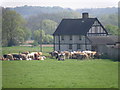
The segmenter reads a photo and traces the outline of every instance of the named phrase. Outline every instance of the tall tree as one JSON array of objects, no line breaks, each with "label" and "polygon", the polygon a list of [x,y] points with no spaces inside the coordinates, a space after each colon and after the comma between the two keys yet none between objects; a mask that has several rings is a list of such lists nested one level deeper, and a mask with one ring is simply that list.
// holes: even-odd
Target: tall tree
[{"label": "tall tree", "polygon": [[19,14],[14,11],[8,9],[4,9],[4,7],[2,11],[3,11],[2,15],[3,13],[2,22],[2,45],[5,46],[11,46],[19,44],[21,42],[23,42],[28,32],[26,32],[25,24],[25,20],[19,15],[21,14]]},{"label": "tall tree", "polygon": [[42,43],[40,42],[45,43],[52,43],[53,41],[53,36],[48,34],[45,34],[44,30],[37,30],[33,32],[34,40],[38,42],[40,44]]},{"label": "tall tree", "polygon": [[49,34],[53,34],[53,33],[55,30],[57,26],[57,23],[55,21],[47,19],[48,20],[43,20],[42,23],[41,28],[42,26],[43,31],[44,29],[46,33]]},{"label": "tall tree", "polygon": [[41,43],[42,40],[42,43],[45,36],[45,34],[44,30],[37,30],[33,32],[34,40],[35,40],[39,43]]},{"label": "tall tree", "polygon": [[53,43],[53,37],[54,36],[50,35],[47,34],[44,39],[44,43],[50,44],[48,43]]}]

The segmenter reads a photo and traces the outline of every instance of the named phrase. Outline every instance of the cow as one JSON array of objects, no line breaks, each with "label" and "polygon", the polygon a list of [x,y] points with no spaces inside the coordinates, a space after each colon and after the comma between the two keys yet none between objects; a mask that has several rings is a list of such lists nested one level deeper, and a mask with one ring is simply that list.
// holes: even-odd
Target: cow
[{"label": "cow", "polygon": [[4,60],[4,57],[2,56],[0,56],[0,60]]},{"label": "cow", "polygon": [[65,60],[65,53],[60,51],[59,50],[57,54],[56,52],[56,56],[55,56],[57,60],[58,58],[58,61],[63,60]]},{"label": "cow", "polygon": [[27,52],[23,52],[20,54],[26,54],[26,55],[30,53],[30,51],[25,51]]},{"label": "cow", "polygon": [[27,58],[35,59],[34,54],[36,53],[34,52],[27,54]]},{"label": "cow", "polygon": [[28,59],[26,54],[19,54],[20,56],[20,60],[27,60]]},{"label": "cow", "polygon": [[15,61],[16,60],[20,60],[20,55],[18,54],[12,54]]},{"label": "cow", "polygon": [[4,53],[3,58],[7,58],[7,54],[5,54]]},{"label": "cow", "polygon": [[71,53],[68,51],[64,51],[63,53],[65,54],[65,58],[68,59],[70,59]]},{"label": "cow", "polygon": [[58,58],[57,56],[58,61],[62,60],[63,62],[65,59],[65,53],[58,53]]},{"label": "cow", "polygon": [[13,55],[11,54],[7,54],[6,59],[9,60],[14,60]]},{"label": "cow", "polygon": [[86,53],[79,51],[75,51],[71,52],[71,58],[74,59],[88,59],[88,55]]},{"label": "cow", "polygon": [[44,56],[40,56],[39,55],[38,60],[45,60],[47,58]]},{"label": "cow", "polygon": [[58,56],[58,51],[52,51],[54,52],[49,52],[49,53],[53,59],[54,56],[57,60]]},{"label": "cow", "polygon": [[39,56],[40,54],[40,56],[43,55],[42,52],[37,52]]}]

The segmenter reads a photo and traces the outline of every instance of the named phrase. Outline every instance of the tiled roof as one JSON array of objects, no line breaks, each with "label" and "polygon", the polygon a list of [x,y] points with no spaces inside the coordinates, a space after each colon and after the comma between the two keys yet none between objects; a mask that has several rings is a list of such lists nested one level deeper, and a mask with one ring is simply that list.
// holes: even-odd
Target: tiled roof
[{"label": "tiled roof", "polygon": [[114,44],[118,42],[119,42],[118,36],[88,36],[88,38],[92,43],[93,44]]},{"label": "tiled roof", "polygon": [[63,19],[56,30],[53,35],[86,35],[89,30],[97,19],[98,18],[84,18],[80,19]]}]

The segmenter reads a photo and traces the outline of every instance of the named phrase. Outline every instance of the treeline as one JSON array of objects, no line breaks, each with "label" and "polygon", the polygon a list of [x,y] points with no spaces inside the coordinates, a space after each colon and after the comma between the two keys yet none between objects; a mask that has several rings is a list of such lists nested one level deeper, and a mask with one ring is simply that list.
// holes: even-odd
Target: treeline
[{"label": "treeline", "polygon": [[53,34],[53,33],[60,22],[63,18],[80,18],[81,17],[80,13],[76,12],[69,12],[65,11],[67,12],[63,11],[65,12],[61,12],[49,14],[43,13],[45,14],[41,14],[34,16],[29,17],[27,20],[28,24],[27,22],[27,27],[33,31],[36,30],[41,29],[46,30],[44,31],[48,34]]},{"label": "treeline", "polygon": [[12,8],[9,9],[14,10],[19,13],[25,18],[28,18],[30,16],[34,16],[39,14],[48,13],[46,14],[55,13],[67,11],[74,11],[72,9],[66,8],[67,9],[57,6],[52,7],[48,7],[34,6],[28,6],[26,5],[24,6]]},{"label": "treeline", "polygon": [[118,14],[116,13],[113,14],[103,15],[99,18],[100,20],[103,24],[108,32],[113,35],[120,35],[119,31],[120,33],[120,29],[118,27]]},{"label": "treeline", "polygon": [[[13,46],[18,45],[23,43],[27,40],[31,39],[31,36],[34,41],[35,39],[35,42],[33,42],[38,44],[42,42],[43,43],[52,43],[53,39],[53,36],[48,34],[46,34],[44,30],[39,30],[41,29],[33,31],[32,31],[27,27],[27,23],[25,19],[19,14],[16,11],[8,9],[2,8],[2,17],[3,15],[2,20],[2,46]],[[46,25],[42,28],[46,30],[45,28],[49,28],[50,25],[51,29],[56,27],[54,25],[53,21],[47,20],[43,20],[43,25]],[[53,24],[51,24],[52,22]],[[56,26],[56,23],[55,24]]]},{"label": "treeline", "polygon": [[[29,17],[27,20],[28,22],[27,27],[33,31],[39,29],[41,29],[46,30],[44,31],[48,34],[52,34],[55,30],[58,25],[59,25],[60,21],[64,18],[81,18],[81,14],[77,12],[69,12],[65,11],[67,12],[62,12],[50,14],[42,14],[34,16]],[[117,13],[113,13],[115,14],[102,15],[98,17],[98,18],[109,32],[109,33],[114,35],[118,35],[118,29],[119,31],[118,26],[118,17]],[[94,18],[94,16],[91,15],[89,16]]]},{"label": "treeline", "polygon": [[67,10],[67,12],[71,11],[69,12],[73,11],[81,13],[86,12],[87,12],[93,16],[96,17],[103,15],[106,15],[116,13],[118,12],[118,8],[114,7],[108,8],[91,8],[79,9],[73,10],[69,8],[64,8],[57,6],[52,7],[48,7],[34,6],[28,6],[26,5],[24,6],[12,8],[10,9],[14,10],[19,13],[25,18],[27,18],[31,16],[35,16],[36,15],[45,13],[49,14],[61,12],[66,12]]},{"label": "treeline", "polygon": [[108,7],[106,8],[89,8],[81,9],[77,9],[76,11],[81,13],[86,12],[87,12],[93,16],[95,17],[99,17],[99,16],[111,14],[116,13],[118,12],[118,8],[116,7]]}]

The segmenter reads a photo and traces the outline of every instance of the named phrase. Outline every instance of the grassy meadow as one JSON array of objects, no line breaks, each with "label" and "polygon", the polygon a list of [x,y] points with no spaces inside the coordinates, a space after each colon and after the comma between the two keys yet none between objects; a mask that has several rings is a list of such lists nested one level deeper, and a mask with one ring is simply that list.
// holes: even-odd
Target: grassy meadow
[{"label": "grassy meadow", "polygon": [[[32,52],[36,51],[40,51],[40,47],[38,46],[33,47],[29,46],[14,46],[12,47],[3,47],[2,50],[2,54],[16,53],[29,51]],[[42,50],[43,50],[43,54],[47,56],[50,55],[47,53],[53,51],[53,48],[51,47],[43,47]]]},{"label": "grassy meadow", "polygon": [[[58,61],[55,59],[47,58],[46,60],[42,61],[35,60],[29,61],[24,61],[26,60],[20,61],[2,61],[2,87],[5,88],[118,88],[118,62],[114,62],[110,60],[105,59],[105,60],[102,59],[86,60],[69,59],[64,61]],[[19,51],[37,51],[39,50],[39,47],[33,47],[35,48],[29,47],[22,47],[16,46],[18,47],[3,47],[3,52],[4,54],[11,53],[11,52],[16,53]],[[43,50],[45,55],[48,55],[47,51],[48,52],[49,52],[53,50],[52,47],[44,47]]]}]

